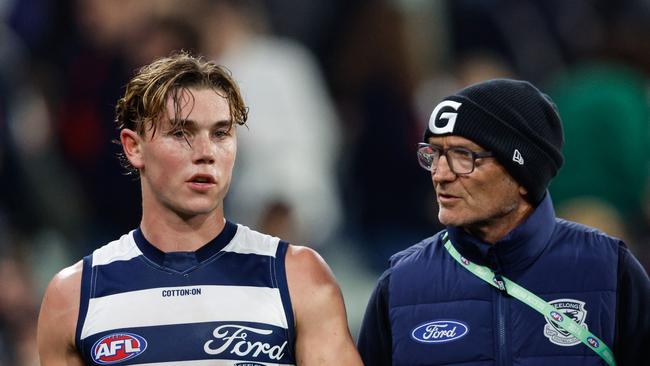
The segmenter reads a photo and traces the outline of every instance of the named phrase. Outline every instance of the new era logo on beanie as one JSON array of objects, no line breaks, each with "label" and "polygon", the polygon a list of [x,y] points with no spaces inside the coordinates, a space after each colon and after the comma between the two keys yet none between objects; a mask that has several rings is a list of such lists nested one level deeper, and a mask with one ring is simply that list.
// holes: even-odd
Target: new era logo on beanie
[{"label": "new era logo on beanie", "polygon": [[495,79],[472,85],[443,100],[435,107],[424,135],[425,143],[430,136],[457,135],[468,139],[494,153],[496,158],[516,180],[528,190],[528,201],[535,205],[540,202],[551,180],[563,164],[562,147],[564,142],[561,122],[554,103],[529,82],[506,79]]}]

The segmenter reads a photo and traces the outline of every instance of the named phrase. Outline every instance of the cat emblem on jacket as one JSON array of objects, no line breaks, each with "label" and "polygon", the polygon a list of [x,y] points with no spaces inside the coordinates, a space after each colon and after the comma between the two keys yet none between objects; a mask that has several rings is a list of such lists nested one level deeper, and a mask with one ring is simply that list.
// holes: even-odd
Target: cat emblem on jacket
[{"label": "cat emblem on jacket", "polygon": [[[588,327],[585,321],[587,314],[585,307],[585,302],[580,301],[573,299],[559,299],[548,302],[560,313],[568,317],[586,330],[588,330]],[[546,323],[544,327],[544,335],[553,343],[559,346],[573,346],[581,343],[581,341],[570,333],[559,326],[558,324],[548,317],[546,317]]]}]

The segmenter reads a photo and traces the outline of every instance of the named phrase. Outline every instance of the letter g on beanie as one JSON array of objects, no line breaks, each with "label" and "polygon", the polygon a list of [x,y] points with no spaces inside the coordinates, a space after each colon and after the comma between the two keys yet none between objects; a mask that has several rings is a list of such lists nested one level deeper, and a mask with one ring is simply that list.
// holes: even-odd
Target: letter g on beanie
[{"label": "letter g on beanie", "polygon": [[444,99],[435,107],[424,135],[425,143],[431,136],[457,135],[468,139],[488,150],[493,152],[497,160],[503,165],[510,175],[528,190],[528,201],[535,205],[541,201],[551,180],[563,164],[562,147],[564,142],[561,121],[555,105],[550,98],[528,82],[508,79],[494,79],[469,86],[455,94]]}]

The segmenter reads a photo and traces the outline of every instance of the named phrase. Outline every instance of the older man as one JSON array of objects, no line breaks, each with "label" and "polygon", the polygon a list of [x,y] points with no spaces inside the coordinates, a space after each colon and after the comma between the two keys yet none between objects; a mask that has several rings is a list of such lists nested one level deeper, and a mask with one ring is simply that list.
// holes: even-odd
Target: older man
[{"label": "older man", "polygon": [[[367,365],[615,365],[639,365],[650,336],[650,284],[647,274],[622,241],[591,228],[556,218],[547,186],[562,165],[563,132],[560,119],[552,100],[528,82],[500,79],[476,84],[442,100],[434,109],[417,154],[421,166],[430,172],[439,208],[438,218],[446,229],[393,256],[368,305],[358,344],[363,359]],[[615,154],[616,146],[607,146],[607,141],[593,141]]]}]

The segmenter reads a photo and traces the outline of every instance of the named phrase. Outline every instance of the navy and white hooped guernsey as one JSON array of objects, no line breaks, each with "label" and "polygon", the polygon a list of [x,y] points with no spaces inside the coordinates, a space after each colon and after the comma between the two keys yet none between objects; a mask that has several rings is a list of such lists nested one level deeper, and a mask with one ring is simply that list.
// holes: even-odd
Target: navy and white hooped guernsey
[{"label": "navy and white hooped guernsey", "polygon": [[276,238],[256,232],[244,226],[226,222],[224,230],[212,241],[195,252],[163,253],[146,241],[139,228],[96,250],[83,260],[83,267],[80,310],[76,332],[77,347],[87,365],[263,366],[295,364],[294,348],[295,336],[294,324],[285,271],[285,255],[289,244]]}]

